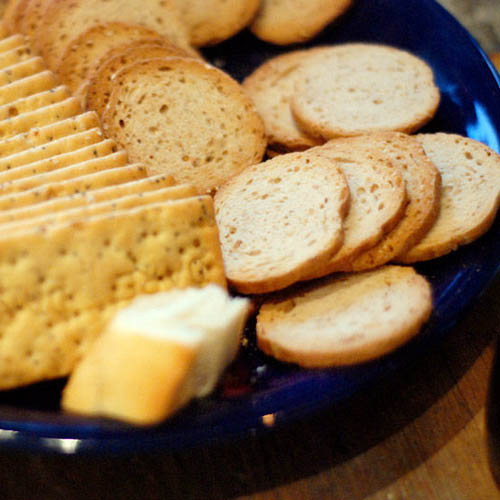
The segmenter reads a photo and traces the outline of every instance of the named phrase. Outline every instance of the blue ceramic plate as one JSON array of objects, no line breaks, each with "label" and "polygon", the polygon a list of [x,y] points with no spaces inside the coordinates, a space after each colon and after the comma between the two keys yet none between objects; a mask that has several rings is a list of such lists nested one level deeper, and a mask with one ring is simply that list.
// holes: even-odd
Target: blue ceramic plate
[{"label": "blue ceramic plate", "polygon": [[[165,424],[153,429],[144,430],[109,421],[69,417],[58,409],[62,380],[0,394],[0,446],[71,453],[178,449],[259,429],[305,415],[326,405],[340,401],[408,364],[418,355],[435,346],[458,318],[460,312],[479,296],[498,270],[500,250],[500,221],[498,217],[491,231],[478,241],[448,256],[417,267],[432,282],[435,298],[435,310],[430,322],[416,339],[393,354],[376,362],[351,368],[316,371],[301,370],[275,362],[263,355],[254,347],[252,327],[248,329],[248,345],[222,382],[220,390],[210,397],[193,404]],[[355,41],[381,42],[406,49],[423,58],[432,66],[442,93],[442,102],[434,120],[426,127],[426,131],[441,131],[458,133],[484,142],[500,152],[500,98],[499,77],[488,60],[468,33],[442,8],[433,0],[358,0],[352,10],[326,30],[309,45]],[[206,57],[238,79],[242,79],[263,61],[285,50],[260,42],[245,32],[230,41],[206,51]]]}]

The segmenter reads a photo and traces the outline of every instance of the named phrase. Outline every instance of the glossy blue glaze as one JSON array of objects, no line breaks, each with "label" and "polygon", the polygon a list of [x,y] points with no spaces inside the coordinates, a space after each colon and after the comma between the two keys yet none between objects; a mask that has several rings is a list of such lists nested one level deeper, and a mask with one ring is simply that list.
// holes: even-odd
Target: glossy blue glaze
[{"label": "glossy blue glaze", "polygon": [[[254,347],[252,327],[248,329],[249,344],[224,380],[219,392],[190,406],[170,421],[153,429],[137,429],[116,422],[70,417],[59,412],[58,405],[62,381],[46,383],[20,390],[0,394],[0,447],[24,448],[65,453],[100,453],[174,449],[261,430],[341,401],[385,376],[390,376],[436,345],[464,311],[481,293],[499,269],[500,241],[500,222],[498,218],[490,232],[478,241],[447,256],[418,266],[418,270],[430,279],[434,290],[435,310],[429,323],[417,338],[396,352],[376,362],[350,368],[318,371],[301,370],[275,362],[262,354]],[[442,94],[442,101],[435,119],[424,130],[460,133],[481,140],[500,153],[500,91],[498,74],[469,34],[441,7],[433,0],[358,0],[352,10],[322,33],[311,45],[358,41],[380,42],[406,49],[425,59],[432,67]],[[246,32],[206,52],[207,57],[240,80],[266,59],[291,48],[279,48],[260,42]]]}]

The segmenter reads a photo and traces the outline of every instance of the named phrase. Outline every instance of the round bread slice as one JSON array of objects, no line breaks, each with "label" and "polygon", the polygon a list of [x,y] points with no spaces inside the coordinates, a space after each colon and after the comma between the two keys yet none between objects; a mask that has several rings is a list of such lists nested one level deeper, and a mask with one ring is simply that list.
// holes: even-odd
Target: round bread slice
[{"label": "round bread slice", "polygon": [[20,7],[21,15],[18,21],[19,32],[23,33],[30,41],[34,48],[38,50],[38,41],[36,35],[39,26],[43,18],[43,11],[51,0],[21,0],[21,5]]},{"label": "round bread slice", "polygon": [[310,157],[305,153],[289,153],[248,168],[225,184],[215,195],[216,220],[219,228],[222,252],[228,281],[240,292],[253,294],[270,292],[284,288],[300,280],[336,252],[342,242],[344,217],[348,208],[349,192],[343,173],[331,162],[319,156]]},{"label": "round bread slice", "polygon": [[399,256],[398,261],[409,263],[437,258],[454,250],[459,246],[469,243],[481,236],[489,229],[495,218],[500,202],[500,156],[486,145],[472,139],[453,134],[439,133],[435,134],[420,134],[416,136],[423,146],[426,153],[439,171],[442,177],[441,206],[437,220],[423,239],[403,255]]},{"label": "round bread slice", "polygon": [[131,161],[141,161],[147,165],[149,174],[161,173],[171,175],[178,181],[194,184],[202,193],[212,191],[246,167],[259,162],[264,155],[266,143],[263,123],[253,104],[237,82],[220,70],[194,59],[180,58],[155,58],[128,65],[117,73],[108,105],[102,116],[104,132],[128,151]]},{"label": "round bread slice", "polygon": [[257,345],[266,353],[281,361],[293,363],[310,368],[317,368],[357,364],[375,359],[392,351],[405,343],[418,333],[423,324],[428,320],[432,310],[432,292],[429,283],[411,267],[395,266],[385,266],[375,270],[332,277],[309,285],[298,291],[263,305],[257,317]]},{"label": "round bread slice", "polygon": [[376,245],[360,255],[351,262],[346,270],[361,271],[381,266],[392,260],[400,254],[404,253],[424,237],[438,216],[440,203],[441,177],[438,170],[428,158],[422,146],[411,136],[396,132],[386,132],[351,138],[333,140],[332,144],[342,141],[354,150],[362,148],[369,150],[375,148],[381,153],[387,155],[395,166],[401,173],[405,182],[408,199],[404,215],[394,229],[383,236],[382,240]]},{"label": "round bread slice", "polygon": [[300,76],[300,68],[305,61],[309,61],[316,56],[323,53],[328,48],[316,48],[314,49],[294,51],[270,59],[259,67],[243,81],[243,87],[254,102],[260,115],[263,118],[270,148],[277,152],[300,151],[324,142],[311,136],[298,127],[290,108],[290,100],[294,92],[296,84]]},{"label": "round bread slice", "polygon": [[310,0],[306,2],[302,0],[262,0],[260,10],[249,28],[259,38],[268,42],[283,45],[301,42],[311,39],[327,25],[346,11],[352,5],[352,0]]},{"label": "round bread slice", "polygon": [[37,30],[38,44],[50,70],[56,68],[69,43],[85,31],[98,24],[104,19],[108,22],[120,22],[130,24],[140,24],[157,32],[179,46],[188,50],[190,46],[186,27],[181,21],[173,0],[149,0],[145,2],[141,0],[71,0],[51,0],[43,11],[42,21]]},{"label": "round bread slice", "polygon": [[181,14],[182,19],[188,28],[191,42],[194,46],[199,47],[216,44],[234,35],[248,25],[255,15],[262,0],[233,0],[228,2],[227,0],[176,0],[176,4]]},{"label": "round bread slice", "polygon": [[300,127],[313,136],[329,139],[341,136],[350,136],[379,131],[398,131],[410,133],[418,129],[432,119],[440,102],[440,92],[434,81],[433,71],[424,61],[405,51],[392,47],[373,44],[354,43],[334,46],[320,58],[316,58],[309,64],[304,64],[302,75],[291,101],[292,112]]},{"label": "round bread slice", "polygon": [[134,63],[144,60],[153,58],[177,56],[184,57],[189,56],[184,50],[174,46],[168,42],[143,40],[139,42],[120,46],[107,52],[106,56],[88,75],[88,84],[85,90],[85,96],[86,108],[90,110],[94,110],[101,116],[108,103],[113,87],[113,82],[114,76],[119,70],[128,65]]},{"label": "round bread slice", "polygon": [[356,149],[347,141],[339,141],[304,152],[312,157],[318,155],[339,166],[346,177],[351,195],[351,199],[349,213],[344,223],[344,241],[340,248],[328,261],[311,272],[306,278],[311,279],[325,276],[331,273],[350,270],[353,261],[363,252],[379,243],[383,237],[397,225],[405,213],[407,198],[405,182],[400,170],[393,163],[388,156],[381,154],[374,148],[365,150],[361,148]]},{"label": "round bread slice", "polygon": [[103,57],[112,48],[130,41],[147,38],[153,39],[157,39],[161,36],[157,32],[144,26],[114,22],[96,25],[81,34],[68,45],[56,70],[56,72],[62,83],[68,86],[73,93],[86,78],[89,70],[95,61]]},{"label": "round bread slice", "polygon": [[2,17],[2,22],[9,32],[14,33],[18,33],[18,22],[21,15],[22,9],[21,11],[23,0],[7,0],[5,8]]}]

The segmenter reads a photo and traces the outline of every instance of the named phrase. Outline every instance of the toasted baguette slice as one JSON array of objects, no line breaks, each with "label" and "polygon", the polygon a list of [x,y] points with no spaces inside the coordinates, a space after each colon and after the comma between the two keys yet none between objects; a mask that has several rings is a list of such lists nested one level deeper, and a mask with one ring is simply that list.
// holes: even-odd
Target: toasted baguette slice
[{"label": "toasted baguette slice", "polygon": [[103,140],[103,135],[100,128],[96,128],[77,133],[68,137],[63,137],[52,141],[47,144],[43,144],[5,157],[0,159],[0,177],[2,172],[43,160],[54,159],[61,155],[81,149],[81,148],[95,144]]},{"label": "toasted baguette slice", "polygon": [[313,37],[327,25],[346,11],[352,5],[352,0],[311,0],[304,2],[297,0],[262,0],[260,10],[249,28],[257,37],[268,42],[283,45],[306,41]]},{"label": "toasted baguette slice", "polygon": [[179,10],[183,21],[188,28],[191,44],[198,47],[216,44],[231,37],[247,26],[255,16],[261,2],[260,0],[237,0],[229,2],[222,0],[175,0],[176,5]]},{"label": "toasted baguette slice", "polygon": [[101,117],[107,105],[113,88],[113,81],[117,72],[127,65],[151,58],[176,56],[181,57],[186,57],[186,52],[168,43],[148,42],[144,41],[139,44],[128,45],[119,47],[116,51],[114,50],[109,51],[105,60],[89,74],[88,81],[88,85],[85,90],[86,95],[85,100],[87,109],[96,111]]},{"label": "toasted baguette slice", "polygon": [[147,174],[145,167],[140,164],[134,164],[121,167],[117,167],[95,173],[60,181],[47,182],[32,188],[26,189],[16,192],[0,195],[0,209],[8,210],[25,207],[57,198],[76,195],[107,187],[113,187],[120,184],[131,182],[145,178]]},{"label": "toasted baguette slice", "polygon": [[331,161],[333,165],[339,166],[346,177],[351,196],[349,213],[344,223],[344,241],[338,252],[332,254],[331,258],[311,272],[306,278],[310,279],[324,276],[331,273],[349,270],[354,260],[363,252],[379,243],[384,236],[395,227],[404,215],[407,202],[407,198],[405,182],[400,171],[391,161],[389,157],[382,155],[374,148],[366,150],[353,148],[348,142],[339,142],[313,148],[303,153],[313,158],[317,155]]},{"label": "toasted baguette slice", "polygon": [[29,44],[26,44],[12,49],[6,52],[0,53],[0,68],[3,69],[10,66],[14,65],[25,60],[33,57],[33,50]]},{"label": "toasted baguette slice", "polygon": [[244,80],[243,87],[255,104],[259,113],[264,121],[269,147],[274,151],[282,152],[303,150],[322,143],[323,141],[308,134],[298,127],[290,108],[290,101],[294,93],[296,84],[300,76],[300,69],[303,63],[323,53],[327,48],[316,48],[307,50],[294,51],[274,57],[260,66]]},{"label": "toasted baguette slice", "polygon": [[165,176],[155,176],[123,183],[89,191],[80,192],[70,195],[55,198],[38,203],[0,211],[0,223],[2,224],[36,218],[46,215],[69,210],[78,207],[84,207],[89,206],[95,203],[104,202],[127,196],[136,195],[140,196],[144,193],[151,191],[170,188],[173,193],[180,193],[185,197],[191,197],[196,195],[197,193],[193,186],[185,185],[181,185],[173,186],[174,181],[171,177]]},{"label": "toasted baguette slice", "polygon": [[55,72],[62,82],[69,87],[72,92],[75,92],[86,79],[88,72],[95,61],[99,61],[109,50],[117,46],[135,39],[144,38],[156,39],[161,36],[155,31],[144,26],[134,24],[116,23],[106,23],[93,26],[81,34],[68,45]]},{"label": "toasted baguette slice", "polygon": [[405,343],[417,333],[430,316],[432,308],[432,291],[427,281],[410,267],[386,266],[371,271],[335,276],[315,283],[263,305],[257,317],[257,342],[263,351],[279,360],[313,368],[348,365],[369,361],[386,354]]},{"label": "toasted baguette slice", "polygon": [[18,115],[13,118],[0,121],[0,138],[5,139],[27,131],[33,128],[42,126],[57,122],[81,113],[81,107],[79,102],[75,97],[71,97],[63,101],[40,108],[36,110]]},{"label": "toasted baguette slice", "polygon": [[385,234],[378,244],[361,254],[346,266],[344,270],[361,271],[381,266],[391,261],[400,254],[406,251],[420,241],[434,223],[439,213],[440,202],[441,176],[433,163],[429,160],[420,144],[412,137],[402,133],[388,132],[350,138],[333,140],[324,147],[334,146],[340,143],[353,150],[365,149],[370,150],[375,149],[379,152],[388,156],[393,164],[401,173],[405,182],[408,200],[405,212],[400,221],[392,230]]},{"label": "toasted baguette slice", "polygon": [[193,184],[202,192],[212,191],[246,167],[260,161],[265,151],[266,143],[263,124],[253,105],[238,83],[225,73],[195,59],[173,58],[157,58],[128,65],[116,75],[113,92],[102,118],[104,133],[117,141],[120,146],[127,150],[132,161],[143,161],[151,174],[164,173],[174,176],[176,181]]},{"label": "toasted baguette slice", "polygon": [[36,110],[65,100],[72,96],[66,86],[60,86],[26,97],[21,98],[11,103],[0,106],[0,121],[7,119],[12,118],[21,114]]},{"label": "toasted baguette slice", "polygon": [[433,118],[440,101],[440,92],[434,81],[433,71],[425,61],[405,51],[387,46],[363,43],[353,43],[334,46],[320,58],[316,58],[309,64],[304,64],[301,77],[291,102],[292,112],[300,127],[313,136],[329,139],[341,136],[350,136],[379,131],[398,131],[410,133],[421,127]]},{"label": "toasted baguette slice", "polygon": [[8,104],[24,97],[30,96],[34,94],[54,88],[58,84],[54,74],[47,70],[16,81],[8,85],[0,86],[0,105]]},{"label": "toasted baguette slice", "polygon": [[306,277],[318,267],[325,265],[343,242],[343,222],[349,206],[349,193],[345,177],[334,163],[320,156],[311,157],[304,153],[290,153],[248,168],[225,184],[215,195],[216,218],[221,232],[221,243],[228,281],[239,291],[245,293],[264,293],[284,288]]},{"label": "toasted baguette slice", "polygon": [[74,0],[70,2],[63,0],[51,0],[43,11],[42,19],[37,30],[40,51],[50,69],[56,68],[70,42],[75,39],[82,33],[105,20],[109,22],[118,22],[142,25],[157,32],[179,46],[188,49],[190,48],[187,30],[181,20],[172,0],[150,0],[146,3],[142,0],[115,0],[111,2],[104,0]]},{"label": "toasted baguette slice", "polygon": [[14,236],[2,235],[0,247],[0,286],[3,291],[0,303],[0,326],[2,333],[0,348],[0,388],[5,389],[49,378],[68,375],[80,358],[100,333],[112,313],[138,295],[213,283],[225,286],[225,281],[211,199],[207,196],[153,204],[84,219],[77,222],[49,225],[19,233]]},{"label": "toasted baguette slice", "polygon": [[398,260],[409,263],[436,258],[451,252],[460,246],[471,242],[485,233],[494,221],[500,202],[500,156],[489,147],[472,139],[453,134],[439,133],[435,134],[421,134],[417,136],[428,156],[440,172],[442,177],[441,206],[437,220],[423,239],[403,255],[399,256]]},{"label": "toasted baguette slice", "polygon": [[10,156],[51,142],[63,138],[85,131],[99,127],[100,123],[97,115],[93,112],[87,112],[41,127],[35,127],[4,140],[0,140],[0,158]]},{"label": "toasted baguette slice", "polygon": [[7,181],[0,184],[0,194],[19,192],[32,189],[46,184],[58,182],[79,177],[101,171],[123,166],[127,164],[127,154],[123,151],[119,151],[99,158],[99,157],[83,161],[72,165],[46,172],[36,174],[23,178]]},{"label": "toasted baguette slice", "polygon": [[249,309],[247,299],[232,298],[220,287],[210,285],[199,289],[178,290],[138,298],[117,314],[72,374],[63,393],[62,405],[65,410],[75,413],[116,418],[136,424],[147,425],[159,423],[193,398],[204,396],[213,390],[221,374],[237,353],[244,323]]},{"label": "toasted baguette slice", "polygon": [[42,174],[47,174],[85,162],[96,159],[108,156],[117,151],[116,143],[112,140],[104,140],[98,143],[87,145],[79,149],[74,150],[20,166],[4,170],[0,174],[0,186],[6,183]]},{"label": "toasted baguette slice", "polygon": [[30,41],[32,46],[37,50],[38,44],[36,34],[39,25],[43,17],[43,12],[50,0],[22,0],[20,8],[22,12],[18,21],[19,28],[19,32],[25,35],[26,38]]},{"label": "toasted baguette slice", "polygon": [[5,9],[2,16],[2,23],[10,33],[17,33],[17,23],[19,16],[20,6],[23,0],[8,0],[4,3],[6,3]]}]

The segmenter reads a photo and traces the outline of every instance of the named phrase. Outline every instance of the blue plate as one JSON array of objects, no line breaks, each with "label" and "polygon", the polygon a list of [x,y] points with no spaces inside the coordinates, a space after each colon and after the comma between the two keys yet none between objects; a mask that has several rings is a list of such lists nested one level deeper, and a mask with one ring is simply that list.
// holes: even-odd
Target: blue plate
[{"label": "blue plate", "polygon": [[[5,447],[72,453],[93,452],[99,453],[178,449],[273,426],[293,418],[301,417],[328,404],[338,402],[395,372],[438,343],[458,318],[462,310],[478,297],[499,270],[500,240],[500,222],[498,218],[489,233],[473,244],[440,259],[418,266],[418,270],[430,279],[434,290],[435,310],[429,323],[417,338],[391,355],[375,362],[350,368],[315,371],[303,370],[275,362],[262,354],[255,348],[252,325],[247,331],[249,342],[224,379],[218,392],[208,398],[192,404],[173,419],[154,429],[139,429],[111,421],[70,417],[59,412],[59,399],[63,381],[56,381],[0,394],[0,444]],[[442,102],[435,118],[424,130],[454,132],[482,141],[500,153],[500,97],[499,78],[490,62],[475,42],[459,23],[433,0],[358,0],[349,12],[308,45],[329,44],[350,41],[380,42],[406,49],[423,58],[432,66],[442,93]],[[204,53],[206,57],[240,80],[266,59],[291,48],[279,48],[260,42],[246,32]]]}]

